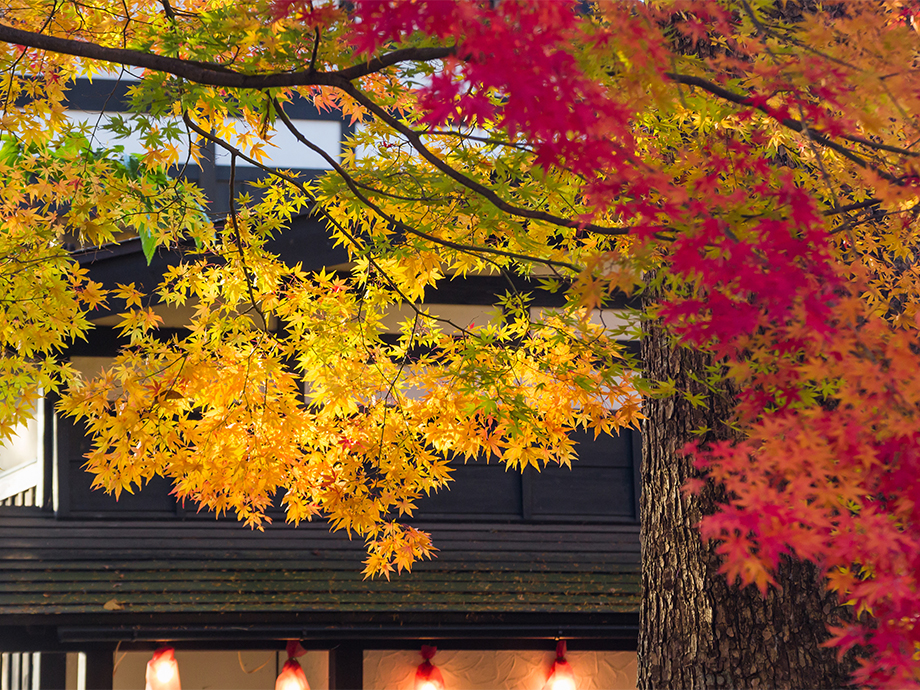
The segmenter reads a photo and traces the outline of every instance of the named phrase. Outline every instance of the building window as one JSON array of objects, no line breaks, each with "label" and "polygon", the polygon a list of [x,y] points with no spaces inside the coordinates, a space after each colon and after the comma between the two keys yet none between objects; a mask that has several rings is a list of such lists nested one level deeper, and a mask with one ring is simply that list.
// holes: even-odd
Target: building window
[{"label": "building window", "polygon": [[41,399],[33,410],[33,418],[18,427],[13,437],[0,445],[0,505],[13,506],[34,506],[40,504],[43,493],[43,473],[44,405]]}]

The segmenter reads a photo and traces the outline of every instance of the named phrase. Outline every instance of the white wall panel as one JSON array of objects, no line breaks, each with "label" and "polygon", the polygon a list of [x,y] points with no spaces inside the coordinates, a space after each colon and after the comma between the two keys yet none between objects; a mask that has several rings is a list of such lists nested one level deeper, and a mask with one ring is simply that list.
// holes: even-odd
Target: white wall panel
[{"label": "white wall panel", "polygon": [[[283,169],[329,169],[330,165],[318,154],[304,146],[285,127],[270,132],[269,143],[264,147],[265,163]],[[67,110],[66,117],[72,122],[86,125],[89,130],[88,135],[94,148],[124,147],[125,153],[143,155],[146,151],[142,138],[136,133],[126,138],[118,138],[110,131],[103,128],[110,120],[110,116],[104,113],[76,110]],[[336,159],[340,154],[341,123],[337,121],[306,120],[292,120],[293,124],[305,137]],[[246,125],[240,120],[232,120],[233,130],[237,136],[228,136],[229,143],[239,145],[238,136],[244,132]],[[216,163],[220,166],[230,166],[230,154],[219,147],[216,152]],[[183,165],[188,155],[188,141],[179,141],[178,146],[178,164]],[[251,167],[250,163],[238,159],[237,164],[241,167]],[[180,121],[179,127],[184,130],[184,126]]]},{"label": "white wall panel", "polygon": [[[286,658],[285,653],[270,650],[254,651],[187,651],[179,649],[175,654],[179,667],[180,680],[183,690],[273,690],[276,677]],[[138,652],[117,653],[115,660],[118,664],[114,675],[113,690],[144,690],[146,665],[152,656],[151,652]],[[303,656],[298,658],[312,690],[325,690],[329,684],[328,665],[328,651],[309,651]]]},{"label": "white wall panel", "polygon": [[[432,661],[441,671],[444,678],[446,690],[542,690],[555,656],[553,652],[500,650],[439,650]],[[632,652],[576,652],[566,655],[574,671],[578,690],[630,690],[636,687],[636,654]],[[364,653],[364,688],[376,690],[413,690],[416,667],[423,661],[418,651],[399,650],[369,650]]]},{"label": "white wall panel", "polygon": [[[282,124],[279,128],[270,132],[269,143],[263,150],[266,155],[266,163],[282,169],[318,169],[325,170],[331,167],[322,157],[305,146],[286,128]],[[292,120],[292,124],[310,141],[338,160],[340,153],[341,123],[336,121],[304,120]],[[230,154],[219,147],[216,152],[216,165],[230,166]],[[240,121],[234,121],[235,132],[243,133],[245,125]],[[237,161],[241,167],[252,166],[246,161]]]}]

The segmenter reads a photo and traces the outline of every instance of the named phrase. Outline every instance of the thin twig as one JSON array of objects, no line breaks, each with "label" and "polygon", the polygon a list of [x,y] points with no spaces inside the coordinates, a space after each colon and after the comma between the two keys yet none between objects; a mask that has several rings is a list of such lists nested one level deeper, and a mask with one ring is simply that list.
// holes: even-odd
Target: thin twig
[{"label": "thin twig", "polygon": [[[412,234],[437,244],[482,258],[481,254],[490,254],[508,257],[526,262],[544,265],[550,268],[565,268],[578,272],[582,269],[573,264],[514,253],[488,247],[461,244],[430,235],[397,220],[386,214],[359,192],[358,197],[385,220],[391,219],[396,229]],[[312,199],[312,195],[302,183],[293,177],[256,161],[228,143],[212,135],[196,125],[185,112],[182,119],[189,128],[207,140],[211,141],[272,176],[287,182]]]},{"label": "thin twig", "polygon": [[[664,75],[676,83],[696,86],[718,97],[736,104],[759,110],[773,118],[785,127],[799,133],[805,133],[806,125],[799,121],[789,118],[783,118],[766,105],[752,102],[751,97],[735,93],[702,78],[694,76],[669,72]],[[817,143],[838,153],[862,168],[871,170],[887,181],[897,184],[902,183],[899,178],[887,172],[881,170],[845,147],[831,140],[824,134],[811,130],[810,137]],[[881,147],[867,140],[864,145],[876,148]],[[920,155],[904,150],[898,152],[907,155]]]},{"label": "thin twig", "polygon": [[852,211],[860,210],[879,205],[882,201],[876,198],[872,198],[861,202],[856,202],[848,205],[836,207],[827,211],[822,212],[824,216],[828,217]]},{"label": "thin twig", "polygon": [[315,73],[315,69],[318,52],[319,45],[320,41],[320,31],[318,26],[314,30],[315,35],[314,38],[314,42],[311,59],[309,65],[307,72],[310,73]]},{"label": "thin twig", "polygon": [[426,147],[418,132],[407,126],[391,115],[350,82],[340,81],[336,85],[382,121],[403,135],[421,156],[436,168],[456,182],[474,192],[505,213],[523,218],[543,221],[561,227],[583,230],[604,235],[622,236],[628,233],[628,228],[605,227],[564,218],[542,211],[515,206],[501,198],[493,191],[479,182],[461,173],[441,159]]},{"label": "thin twig", "polygon": [[245,254],[240,231],[237,219],[237,215],[234,198],[235,194],[236,154],[231,151],[231,157],[229,187],[229,203],[230,217],[234,230],[234,237],[236,246],[240,257],[240,261],[252,307],[260,317],[262,321],[264,331],[268,332],[268,322],[255,297],[253,286],[254,279],[247,265]]},{"label": "thin twig", "polygon": [[360,201],[395,228],[430,241],[467,253],[481,254],[486,253],[502,256],[523,261],[572,270],[578,272],[579,268],[573,264],[556,260],[539,258],[489,247],[462,244],[454,241],[436,237],[406,224],[387,213],[360,191],[349,173],[329,154],[305,137],[293,124],[283,111],[277,101],[273,101],[278,116],[289,130],[300,142],[321,156],[343,180],[352,192]]}]

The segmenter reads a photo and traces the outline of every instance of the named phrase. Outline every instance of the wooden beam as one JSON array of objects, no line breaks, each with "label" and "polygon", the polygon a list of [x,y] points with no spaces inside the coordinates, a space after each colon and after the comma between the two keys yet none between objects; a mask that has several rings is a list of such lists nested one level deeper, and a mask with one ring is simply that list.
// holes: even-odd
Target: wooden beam
[{"label": "wooden beam", "polygon": [[108,646],[92,649],[86,651],[86,673],[85,686],[86,690],[113,690],[114,662],[114,650]]},{"label": "wooden beam", "polygon": [[67,654],[64,652],[41,652],[40,660],[39,685],[39,690],[59,690],[66,687],[66,662]]},{"label": "wooden beam", "polygon": [[363,690],[363,647],[350,642],[343,642],[329,651],[329,690]]}]

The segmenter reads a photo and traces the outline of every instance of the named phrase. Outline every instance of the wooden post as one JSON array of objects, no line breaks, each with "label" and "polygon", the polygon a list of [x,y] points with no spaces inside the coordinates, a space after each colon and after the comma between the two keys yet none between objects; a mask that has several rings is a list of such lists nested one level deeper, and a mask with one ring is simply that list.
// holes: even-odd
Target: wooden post
[{"label": "wooden post", "polygon": [[41,652],[39,668],[39,690],[60,690],[66,687],[66,664],[67,654],[64,652]]},{"label": "wooden post", "polygon": [[363,690],[363,648],[357,644],[344,642],[329,651],[329,690]]},{"label": "wooden post", "polygon": [[85,686],[86,690],[113,690],[114,663],[114,649],[107,647],[101,647],[86,651],[86,681]]},{"label": "wooden post", "polygon": [[535,470],[530,467],[526,467],[521,474],[521,487],[522,509],[521,516],[525,521],[529,521],[533,519],[533,483]]}]

